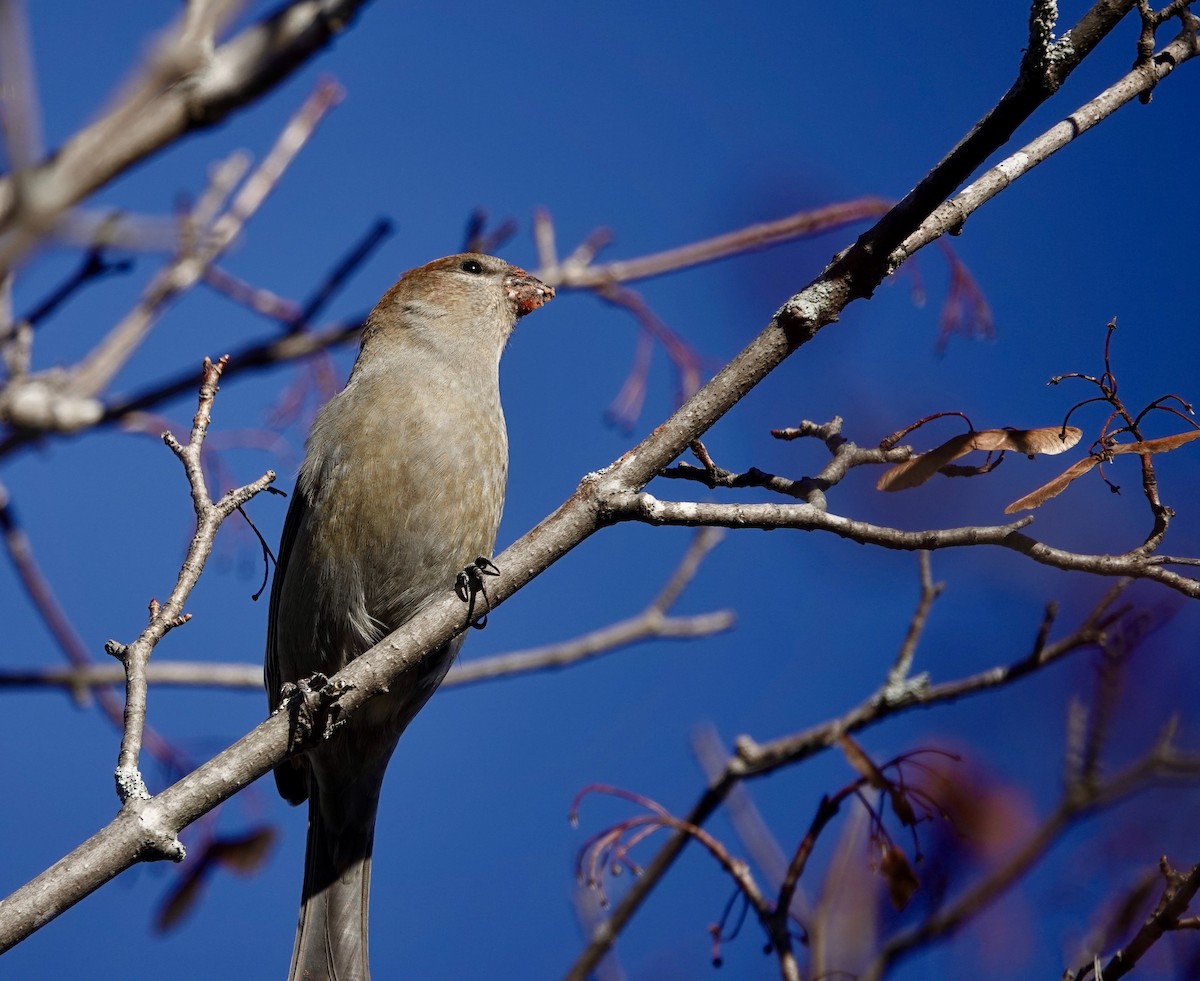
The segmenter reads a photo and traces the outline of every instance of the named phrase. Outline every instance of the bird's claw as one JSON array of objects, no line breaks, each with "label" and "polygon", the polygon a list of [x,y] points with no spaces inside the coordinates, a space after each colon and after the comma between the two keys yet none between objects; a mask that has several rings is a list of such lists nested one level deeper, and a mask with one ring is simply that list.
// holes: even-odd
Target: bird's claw
[{"label": "bird's claw", "polygon": [[335,687],[324,673],[317,672],[308,677],[281,685],[281,706],[286,706],[291,722],[289,733],[292,744],[305,741],[322,728],[327,729],[334,727],[337,710],[336,701],[340,686]]},{"label": "bird's claw", "polygon": [[[455,584],[455,591],[460,600],[468,604],[467,621],[469,626],[482,630],[487,625],[487,617],[490,612],[490,602],[483,577],[500,575],[500,570],[490,559],[481,556],[457,574]],[[486,608],[483,614],[477,621],[474,615],[476,598],[481,594]]]}]

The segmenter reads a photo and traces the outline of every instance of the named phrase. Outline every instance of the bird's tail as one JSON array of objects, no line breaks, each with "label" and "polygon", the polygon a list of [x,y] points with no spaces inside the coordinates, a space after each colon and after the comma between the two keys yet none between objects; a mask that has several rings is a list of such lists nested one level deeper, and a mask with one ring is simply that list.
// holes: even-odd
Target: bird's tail
[{"label": "bird's tail", "polygon": [[382,766],[377,773],[368,773],[352,784],[328,787],[323,794],[316,780],[310,781],[309,816],[302,900],[288,981],[369,981],[368,950],[368,904],[374,827],[383,773]]}]

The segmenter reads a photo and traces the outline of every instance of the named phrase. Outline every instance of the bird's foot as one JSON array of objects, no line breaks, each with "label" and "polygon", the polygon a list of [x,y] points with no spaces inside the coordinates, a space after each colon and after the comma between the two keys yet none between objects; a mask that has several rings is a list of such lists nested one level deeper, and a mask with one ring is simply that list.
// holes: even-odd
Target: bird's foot
[{"label": "bird's foot", "polygon": [[281,688],[281,704],[287,707],[291,723],[289,732],[292,743],[305,741],[321,727],[328,727],[330,712],[329,699],[330,679],[321,672],[316,672],[312,676],[283,684]]},{"label": "bird's foot", "polygon": [[[485,576],[499,576],[500,570],[490,559],[480,556],[456,575],[455,590],[460,600],[468,604],[467,621],[469,626],[482,630],[487,625],[487,617],[490,612],[490,601],[486,590]],[[477,620],[474,615],[477,596],[482,596],[485,608],[483,613]]]}]

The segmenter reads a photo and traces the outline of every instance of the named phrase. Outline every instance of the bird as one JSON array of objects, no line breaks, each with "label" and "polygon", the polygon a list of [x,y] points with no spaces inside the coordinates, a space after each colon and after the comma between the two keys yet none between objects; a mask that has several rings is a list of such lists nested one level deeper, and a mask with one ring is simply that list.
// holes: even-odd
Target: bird
[{"label": "bird", "polygon": [[[508,465],[507,434],[499,393],[499,360],[518,319],[552,300],[556,291],[522,269],[493,256],[469,252],[437,259],[404,274],[381,298],[364,323],[359,353],[346,385],[315,416],[284,524],[270,599],[264,673],[270,711],[279,710],[289,689],[309,678],[332,675],[453,587],[462,570],[490,565],[505,495]],[[399,738],[445,676],[464,639],[462,633],[398,679],[316,747],[286,760],[273,770],[278,791],[292,805],[308,801],[308,828],[302,898],[289,978],[368,981],[368,901],[375,820],[384,773]]]}]

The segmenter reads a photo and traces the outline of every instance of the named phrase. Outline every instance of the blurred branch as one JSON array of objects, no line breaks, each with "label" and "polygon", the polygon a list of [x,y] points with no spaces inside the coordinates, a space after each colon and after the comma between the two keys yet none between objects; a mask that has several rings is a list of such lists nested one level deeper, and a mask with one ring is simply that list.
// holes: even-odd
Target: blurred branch
[{"label": "blurred branch", "polygon": [[[769,889],[778,891],[787,872],[789,861],[763,817],[744,783],[737,783],[730,788],[723,802],[725,813],[743,847],[762,874]],[[726,766],[727,752],[714,726],[708,724],[695,727],[690,740],[692,751],[707,781],[714,784],[721,776]],[[799,920],[807,913],[807,901],[800,889],[793,891],[789,912]]]},{"label": "blurred branch", "polygon": [[[219,233],[216,225],[208,236],[208,224],[202,217],[207,202],[222,202],[245,174],[250,160],[239,152],[211,168],[209,187],[187,221],[186,241],[178,255],[150,281],[135,307],[72,369],[61,387],[79,398],[92,398],[104,390],[145,338],[168,304],[199,281],[205,267],[230,245],[243,225],[242,216],[232,217],[236,209],[232,207],[225,217],[229,219]],[[15,418],[14,424],[28,428],[53,428],[25,418]],[[210,239],[202,245],[197,240],[203,237]]]},{"label": "blurred branch", "polygon": [[[831,213],[845,216],[839,225],[879,212],[872,198],[868,204],[853,202],[750,227],[652,256],[615,263],[620,274],[614,279],[602,266],[592,270],[596,283],[579,287],[593,290],[602,299],[633,312],[642,329],[635,366],[609,411],[621,426],[629,426],[642,407],[652,339],[660,340],[679,373],[679,399],[691,396],[700,385],[700,360],[694,351],[655,315],[638,293],[614,285],[622,278],[644,278],[639,270],[663,264],[665,255],[681,262],[678,269],[738,252],[731,245],[741,241],[742,248],[765,247],[828,228],[823,223]],[[380,219],[332,270],[309,299],[301,305],[242,281],[210,262],[202,273],[208,285],[258,313],[288,324],[296,343],[281,337],[255,342],[231,354],[224,377],[228,380],[247,372],[297,360],[357,339],[362,317],[316,333],[299,329],[312,320],[349,272],[392,230],[389,221]],[[145,410],[191,389],[193,375],[190,368],[135,393],[106,402],[97,419],[85,425],[109,425],[132,412]],[[0,440],[0,458],[43,434],[19,430]],[[595,242],[589,239],[563,265],[564,269],[586,265],[594,254]],[[535,239],[554,235],[548,214],[539,211],[534,217]],[[554,276],[539,268],[538,276],[549,282]],[[728,251],[715,252],[711,243],[721,243]],[[901,459],[900,450],[885,459]],[[776,230],[764,239],[763,228]],[[667,476],[685,476],[684,472],[668,472]],[[621,271],[629,269],[638,274],[627,276]]]},{"label": "blurred branch", "polygon": [[667,617],[667,612],[694,576],[704,558],[720,540],[722,534],[707,529],[695,536],[685,555],[665,586],[649,605],[638,615],[574,639],[526,651],[455,663],[442,686],[460,686],[526,673],[567,667],[619,648],[650,638],[693,638],[712,635],[730,629],[735,621],[734,612],[727,610],[682,617]]},{"label": "blurred branch", "polygon": [[32,61],[33,51],[23,4],[20,0],[0,0],[0,113],[0,126],[7,166],[14,177],[13,193],[20,198],[28,194],[28,171],[43,153],[41,113]]},{"label": "blurred branch", "polygon": [[179,255],[150,281],[137,305],[75,367],[12,378],[0,394],[0,418],[15,429],[35,434],[48,430],[70,432],[95,424],[103,417],[103,405],[97,398],[140,345],[168,303],[200,281],[205,269],[234,242],[248,218],[255,213],[330,107],[340,98],[340,90],[332,82],[321,82],[283,130],[276,143],[220,216],[210,220],[245,172],[248,162],[239,154],[214,169],[209,188],[192,211]]},{"label": "blurred branch", "polygon": [[565,260],[558,259],[553,219],[544,208],[533,212],[533,235],[539,262],[537,276],[560,289],[587,289],[606,302],[629,311],[638,322],[640,332],[634,362],[623,385],[607,410],[607,417],[623,430],[631,431],[644,404],[654,340],[661,344],[677,373],[676,405],[697,392],[702,381],[701,360],[695,351],[656,314],[641,294],[620,284],[697,266],[831,230],[885,213],[889,202],[873,196],[803,212],[770,222],[754,224],[738,230],[640,258],[593,265],[595,258],[613,239],[610,231],[601,227],[587,236]]},{"label": "blurred branch", "polygon": [[[539,251],[538,278],[569,288],[588,289],[607,302],[630,311],[643,329],[634,368],[608,412],[621,427],[629,428],[642,406],[652,338],[662,344],[679,374],[678,402],[696,392],[702,380],[699,356],[656,315],[639,293],[619,286],[621,282],[688,268],[715,260],[826,231],[883,213],[888,203],[879,198],[864,198],[756,225],[646,257],[591,267],[590,262],[611,237],[604,229],[591,234],[561,265],[554,251],[554,225],[548,212],[540,209],[533,214],[534,239]],[[369,232],[362,245],[337,267],[328,280],[331,286],[320,288],[299,313],[290,303],[239,281],[223,270],[211,269],[207,275],[210,284],[248,307],[273,318],[290,320],[293,332],[309,322],[332,288],[340,283],[347,263],[351,269],[391,228],[384,220]],[[508,220],[488,235],[482,230],[486,214],[477,211],[472,217],[465,248],[487,252],[512,235],[516,225]],[[241,359],[234,357],[230,362],[237,367]]]},{"label": "blurred branch", "polygon": [[23,179],[27,193],[19,193],[14,174],[0,180],[0,268],[7,268],[41,237],[52,230],[63,213],[121,173],[192,131],[213,125],[278,85],[350,24],[366,0],[293,0],[217,47],[213,36],[237,6],[226,1],[190,5],[179,27],[167,35],[152,52],[140,74],[123,91],[112,108],[36,166],[29,167]]},{"label": "blurred branch", "polygon": [[270,151],[242,186],[227,209],[209,224],[208,212],[216,213],[222,199],[240,178],[243,164],[232,160],[215,170],[209,191],[202,197],[195,210],[191,231],[199,240],[193,253],[189,248],[151,282],[137,308],[108,335],[103,342],[72,371],[72,385],[82,395],[94,395],[103,390],[142,339],[166,303],[201,280],[205,269],[233,243],[250,217],[258,210],[331,107],[343,98],[341,88],[329,80],[322,80],[283,129]]},{"label": "blurred branch", "polygon": [[[533,649],[456,663],[441,686],[445,689],[535,672],[568,667],[640,641],[655,638],[695,638],[729,630],[736,620],[732,611],[724,610],[675,618],[666,614],[698,571],[699,565],[720,539],[721,533],[707,528],[698,533],[662,590],[640,614],[573,639]],[[263,686],[262,665],[202,662],[165,662],[148,665],[144,674],[149,684],[246,689],[261,692]],[[119,666],[81,664],[73,668],[0,671],[0,688],[61,687],[75,693],[119,683],[126,677]]]},{"label": "blurred branch", "polygon": [[[742,781],[774,772],[784,766],[793,766],[836,745],[841,737],[875,725],[895,714],[917,707],[929,707],[1009,684],[1075,651],[1096,646],[1119,613],[1110,610],[1126,584],[1120,584],[1109,591],[1079,627],[1059,641],[1048,643],[1049,622],[1043,620],[1032,653],[1014,662],[954,681],[934,684],[925,676],[898,687],[893,670],[878,691],[858,706],[839,717],[794,735],[760,745],[746,735],[738,738],[734,755],[728,758],[718,774],[711,772],[708,786],[682,820],[687,825],[701,828]],[[607,920],[600,924],[565,977],[584,981],[589,964],[606,951],[667,872],[689,841],[689,833],[675,832],[632,883]],[[920,600],[914,620],[920,617],[924,599]]]},{"label": "blurred branch", "polygon": [[[84,704],[88,700],[90,686],[80,680],[90,670],[103,670],[93,663],[85,643],[79,635],[38,563],[31,543],[21,527],[6,488],[0,483],[0,534],[11,563],[32,605],[72,666],[64,669],[49,669],[49,673],[61,673],[65,679],[63,683],[77,703]],[[144,734],[146,747],[169,771],[178,776],[187,772],[193,764],[152,728],[147,727]],[[103,713],[118,730],[124,729],[124,709],[122,701],[111,691],[101,688],[94,694]],[[112,681],[121,681],[123,676],[115,672]]]},{"label": "blurred branch", "polygon": [[[261,664],[188,661],[151,662],[145,669],[146,680],[153,688],[170,686],[239,689],[262,691],[263,673]],[[18,670],[8,670],[0,673],[0,688],[19,688],[60,687],[72,693],[89,689],[104,689],[124,682],[126,675],[122,666],[114,664],[89,664],[76,667]]]},{"label": "blurred branch", "polygon": [[605,301],[629,311],[638,322],[641,334],[633,367],[620,392],[607,411],[607,417],[626,431],[632,429],[643,404],[647,387],[652,345],[649,341],[656,341],[664,348],[678,375],[674,404],[678,404],[698,390],[702,381],[700,358],[692,347],[660,318],[640,294],[633,290],[612,284],[596,287],[596,295]]},{"label": "blurred branch", "polygon": [[[999,870],[989,875],[959,898],[912,928],[897,935],[886,942],[862,977],[864,981],[880,981],[891,966],[908,954],[915,952],[934,939],[951,934],[977,915],[1025,875],[1079,818],[1114,805],[1143,789],[1165,779],[1195,780],[1200,773],[1200,755],[1182,753],[1167,743],[1157,746],[1141,758],[1105,780],[1073,782],[1065,788],[1060,803],[1036,831]],[[1102,978],[1118,977],[1129,971],[1130,963],[1118,974],[1109,975],[1107,966]],[[1197,886],[1193,886],[1183,904],[1184,909]]]},{"label": "blurred branch", "polygon": [[[572,906],[578,924],[584,933],[589,933],[603,920],[604,912],[595,890],[577,885],[572,896]],[[598,964],[593,974],[592,981],[627,981],[627,976],[617,958],[616,952],[610,950]]]},{"label": "blurred branch", "polygon": [[92,247],[87,250],[82,261],[75,271],[58,287],[23,318],[30,326],[35,326],[42,320],[50,316],[68,299],[84,285],[108,275],[128,272],[132,267],[130,260],[111,261],[106,258],[102,247]]},{"label": "blurred branch", "polygon": [[325,275],[306,300],[300,303],[280,297],[270,291],[246,283],[227,271],[211,265],[205,272],[205,281],[211,288],[259,314],[286,325],[289,333],[294,334],[304,331],[340,290],[347,280],[393,232],[393,225],[388,218],[378,218]]},{"label": "blurred branch", "polygon": [[323,278],[304,302],[297,314],[288,324],[289,332],[295,334],[307,327],[337,293],[351,274],[359,268],[381,243],[393,234],[393,223],[385,218],[379,218],[372,225]]},{"label": "blurred branch", "polygon": [[[228,366],[222,377],[228,379],[276,365],[300,360],[330,348],[356,340],[360,332],[363,318],[353,318],[320,331],[311,331],[281,336],[264,341],[252,343],[230,354]],[[143,411],[183,392],[189,387],[189,376],[183,372],[127,397],[115,399],[106,406],[97,424],[117,424],[130,413]],[[8,447],[8,443],[0,443],[0,456]]]},{"label": "blurred branch", "polygon": [[[390,231],[390,223],[381,219],[372,225],[352,249],[335,264],[305,301],[295,303],[246,284],[211,264],[204,268],[205,282],[235,300],[290,326],[287,334],[248,344],[229,355],[229,363],[222,376],[225,380],[275,365],[299,361],[328,349],[357,340],[363,316],[317,331],[301,329],[317,315],[357,265],[362,262]],[[194,370],[186,368],[131,395],[113,398],[106,403],[93,425],[100,426],[122,423],[133,414],[142,412],[194,388]],[[29,444],[44,433],[28,430],[16,430],[0,440],[0,457]]]},{"label": "blurred branch", "polygon": [[603,292],[617,284],[648,278],[701,265],[734,255],[738,255],[801,238],[827,232],[886,213],[891,203],[879,197],[866,197],[798,213],[768,222],[758,223],[737,230],[642,257],[593,265],[592,260],[611,235],[606,231],[594,233],[571,256],[560,262],[553,249],[553,227],[546,212],[535,215],[535,240],[540,244],[538,277],[559,289],[585,289]]}]

